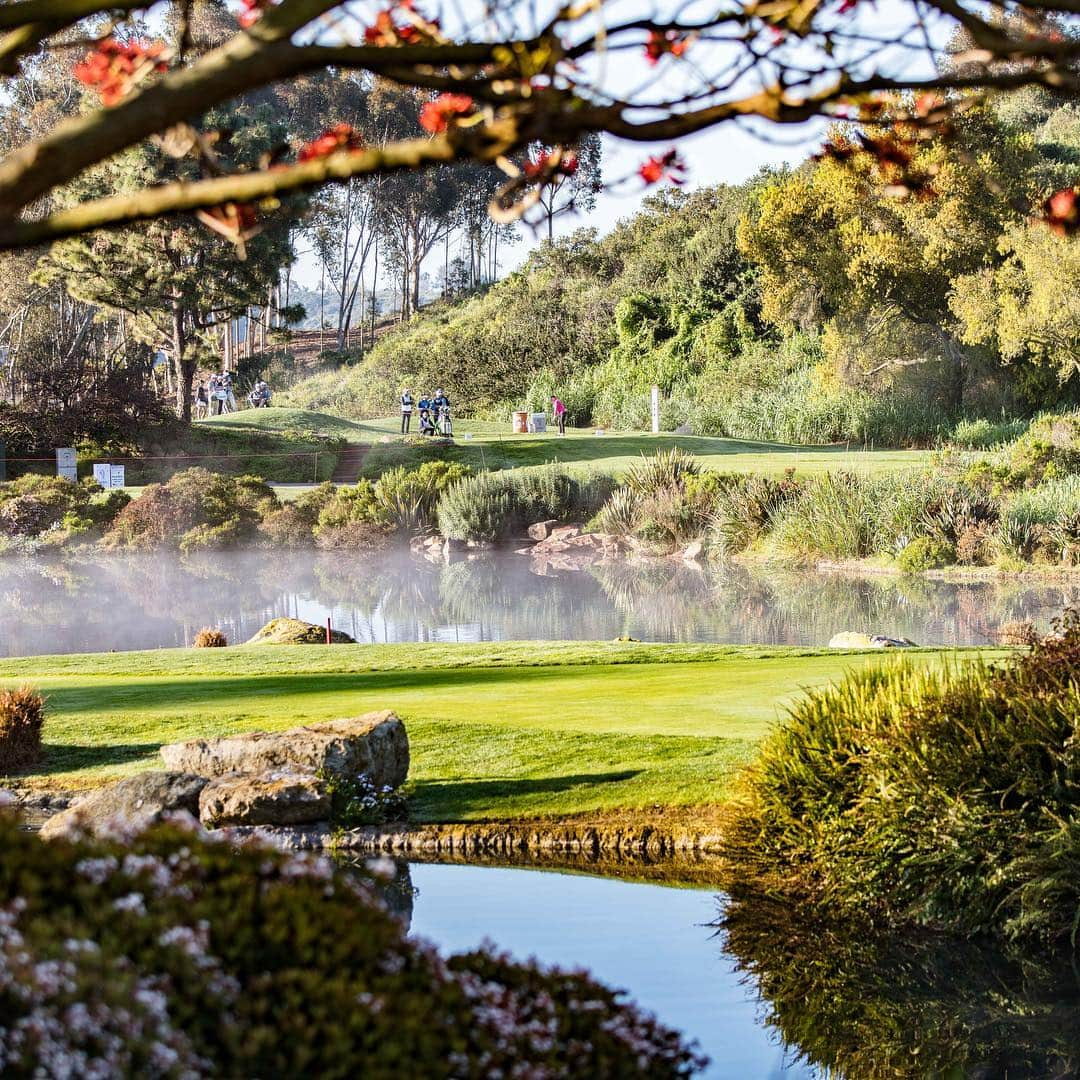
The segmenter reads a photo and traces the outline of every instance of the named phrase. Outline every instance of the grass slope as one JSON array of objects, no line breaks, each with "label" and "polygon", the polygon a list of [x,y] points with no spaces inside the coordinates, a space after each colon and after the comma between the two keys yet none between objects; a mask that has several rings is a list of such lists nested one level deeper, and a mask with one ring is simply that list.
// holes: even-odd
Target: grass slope
[{"label": "grass slope", "polygon": [[[32,684],[48,694],[47,755],[41,771],[18,782],[37,786],[82,787],[158,765],[157,751],[164,742],[257,729],[274,729],[386,707],[397,710],[408,726],[413,754],[411,777],[413,816],[423,822],[570,814],[602,810],[715,803],[725,796],[731,778],[784,707],[801,689],[835,680],[851,667],[884,662],[881,653],[850,654],[808,649],[599,643],[497,643],[482,645],[310,646],[181,650],[0,660],[0,685]],[[906,654],[916,663],[940,663],[941,652],[919,650]]]},{"label": "grass slope", "polygon": [[877,472],[919,467],[931,460],[932,452],[916,450],[874,450],[836,446],[807,447],[698,436],[653,435],[641,433],[610,433],[598,436],[592,430],[573,430],[563,439],[554,434],[534,435],[509,435],[505,426],[486,422],[456,421],[454,445],[400,439],[398,417],[356,422],[320,413],[288,408],[245,411],[200,422],[197,429],[270,433],[287,431],[301,438],[331,437],[372,446],[365,461],[363,474],[373,478],[394,465],[414,466],[424,460],[437,457],[461,462],[481,470],[536,466],[553,461],[613,474],[623,472],[638,456],[677,446],[696,455],[703,466],[716,470],[778,474],[791,467],[804,474],[843,469],[859,472]]}]

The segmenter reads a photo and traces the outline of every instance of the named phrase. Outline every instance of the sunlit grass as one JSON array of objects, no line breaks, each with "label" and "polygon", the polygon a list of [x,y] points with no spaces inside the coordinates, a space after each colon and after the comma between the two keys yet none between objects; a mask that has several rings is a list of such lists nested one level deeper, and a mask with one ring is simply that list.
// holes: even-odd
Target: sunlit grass
[{"label": "sunlit grass", "polygon": [[[0,685],[32,684],[49,696],[45,762],[38,773],[18,781],[38,786],[83,787],[159,765],[158,748],[165,742],[261,729],[277,730],[312,721],[392,707],[406,720],[412,745],[411,789],[416,820],[441,821],[570,814],[597,810],[707,804],[724,799],[731,779],[789,702],[804,688],[838,680],[846,670],[885,661],[880,653],[851,654],[799,648],[523,642],[476,645],[416,645],[189,649],[0,660]],[[920,650],[907,656],[935,664],[943,653]]]}]

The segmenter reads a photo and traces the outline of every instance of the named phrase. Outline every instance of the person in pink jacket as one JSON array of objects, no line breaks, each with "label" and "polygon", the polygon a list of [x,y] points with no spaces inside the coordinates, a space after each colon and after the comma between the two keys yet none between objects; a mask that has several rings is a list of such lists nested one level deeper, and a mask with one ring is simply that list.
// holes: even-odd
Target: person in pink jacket
[{"label": "person in pink jacket", "polygon": [[552,401],[554,417],[560,435],[565,435],[566,413],[566,408],[563,402],[557,396],[552,396]]}]

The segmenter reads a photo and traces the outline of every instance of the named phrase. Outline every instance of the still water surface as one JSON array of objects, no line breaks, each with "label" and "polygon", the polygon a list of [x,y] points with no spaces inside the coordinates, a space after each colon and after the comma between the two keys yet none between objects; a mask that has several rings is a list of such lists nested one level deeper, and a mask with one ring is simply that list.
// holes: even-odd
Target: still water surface
[{"label": "still water surface", "polygon": [[[1080,975],[1071,963],[1071,950],[1007,949],[999,945],[917,933],[890,937],[862,928],[811,924],[808,913],[758,899],[730,903],[711,891],[533,870],[453,865],[401,864],[401,873],[416,894],[410,897],[412,932],[427,937],[447,953],[473,949],[486,939],[520,959],[535,957],[543,964],[587,968],[604,983],[625,989],[634,1000],[699,1044],[712,1061],[707,1076],[728,1080],[864,1080],[868,1077],[1038,1080],[1080,1076]],[[723,910],[727,917],[723,934],[713,928]]]},{"label": "still water surface", "polygon": [[761,1022],[762,1011],[753,982],[740,975],[710,925],[718,915],[718,900],[714,890],[685,889],[542,871],[454,865],[412,864],[409,871],[415,891],[411,931],[434,942],[445,952],[469,951],[487,940],[519,959],[534,957],[545,965],[586,969],[606,984],[625,989],[633,1000],[688,1037],[696,1039],[713,1064],[705,1075],[720,1078],[777,1078],[803,1080],[819,1073],[800,1063]]},{"label": "still water surface", "polygon": [[536,572],[528,557],[499,552],[439,565],[406,553],[368,557],[299,552],[237,551],[185,561],[175,553],[78,559],[0,559],[0,656],[185,646],[201,626],[221,626],[232,644],[246,640],[271,618],[288,615],[322,624],[326,618],[361,642],[532,640],[601,640],[626,635],[645,641],[825,645],[835,632],[849,630],[903,636],[925,645],[985,644],[1004,621],[1029,618],[1043,626],[1080,598],[1080,585],[1009,582],[948,583],[915,578],[856,578],[816,572],[712,567],[699,569],[666,559],[643,563],[614,562],[583,570]]}]

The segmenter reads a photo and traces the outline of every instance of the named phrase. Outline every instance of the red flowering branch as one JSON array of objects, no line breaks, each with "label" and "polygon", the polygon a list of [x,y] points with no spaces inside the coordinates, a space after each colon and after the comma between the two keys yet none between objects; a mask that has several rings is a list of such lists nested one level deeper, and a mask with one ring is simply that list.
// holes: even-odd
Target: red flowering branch
[{"label": "red flowering branch", "polygon": [[73,75],[81,83],[96,90],[103,105],[107,107],[114,106],[127,95],[134,85],[152,73],[168,71],[168,65],[165,61],[166,49],[162,42],[144,42],[137,40],[122,42],[110,37],[103,40],[73,68]]}]

